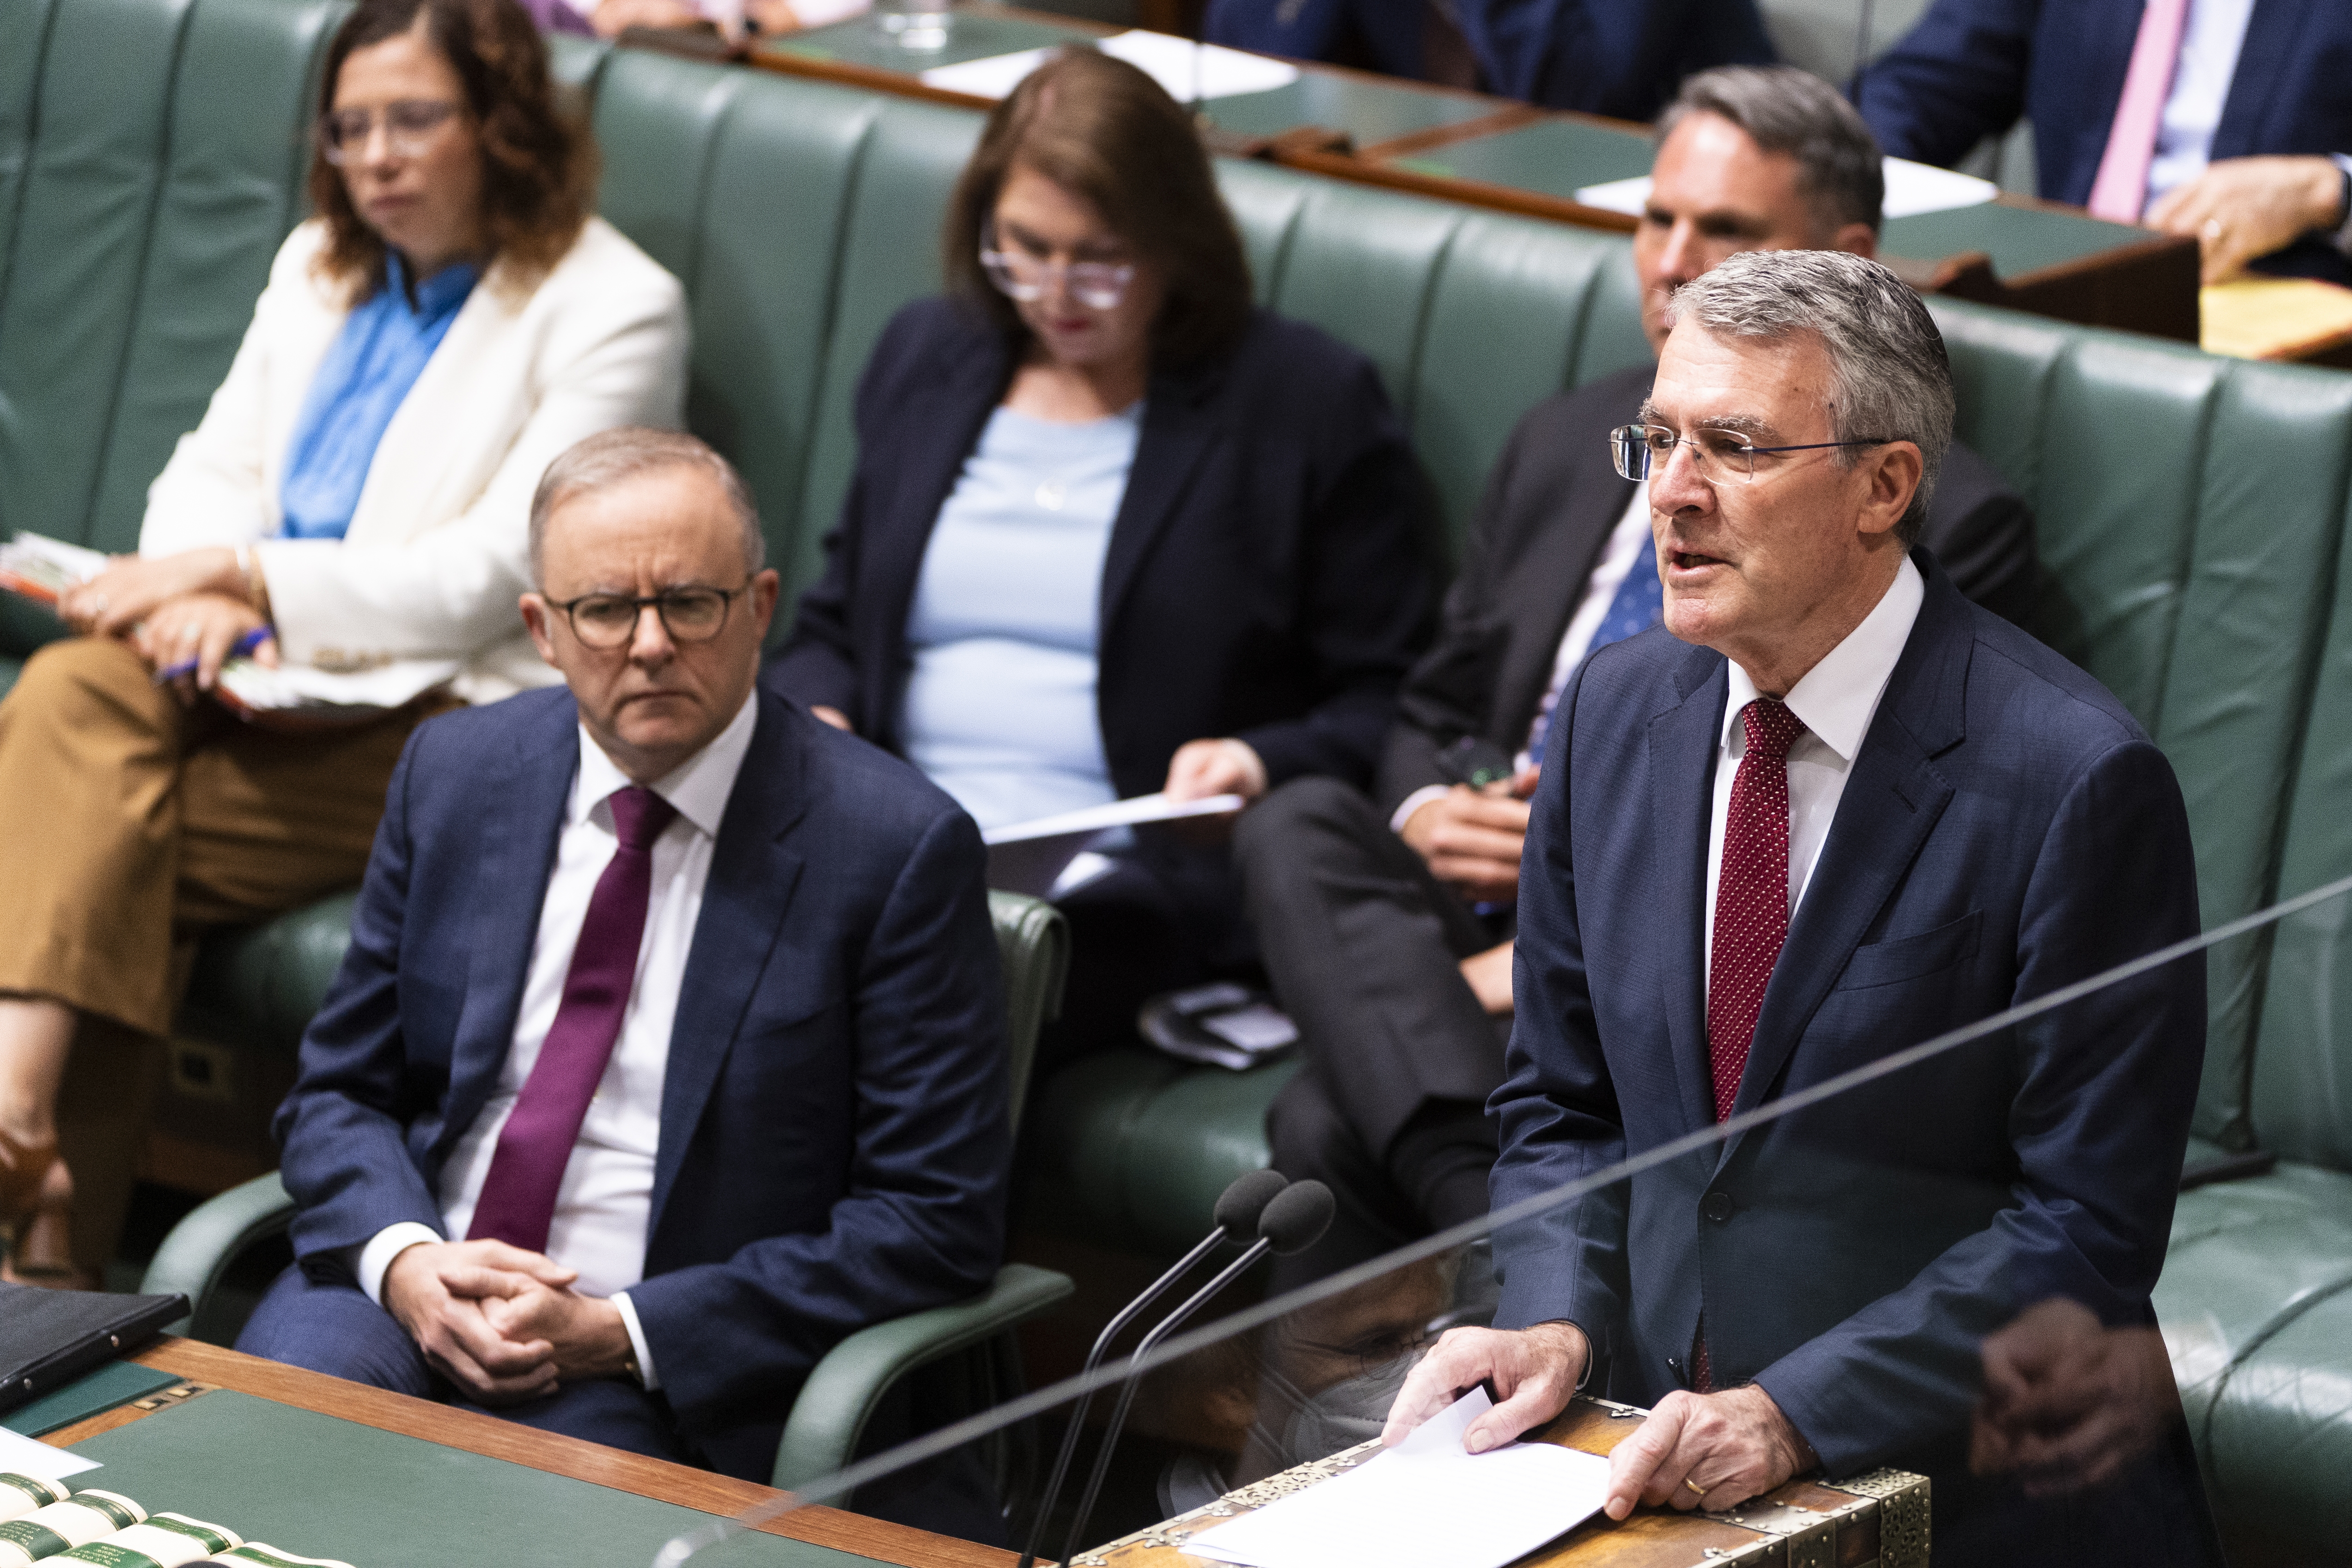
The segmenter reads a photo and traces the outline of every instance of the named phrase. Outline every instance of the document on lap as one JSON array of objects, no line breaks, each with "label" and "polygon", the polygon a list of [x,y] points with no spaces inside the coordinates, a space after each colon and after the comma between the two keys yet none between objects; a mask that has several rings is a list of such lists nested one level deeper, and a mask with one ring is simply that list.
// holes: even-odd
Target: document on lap
[{"label": "document on lap", "polygon": [[1350,1469],[1248,1514],[1192,1535],[1181,1546],[1185,1554],[1246,1568],[1319,1568],[1334,1563],[1355,1568],[1500,1568],[1599,1512],[1604,1500],[1610,1465],[1603,1458],[1549,1444],[1515,1442],[1476,1456],[1465,1451],[1464,1433],[1493,1404],[1483,1389],[1472,1392],[1415,1430],[1404,1442]]},{"label": "document on lap", "polygon": [[110,558],[102,552],[23,531],[0,547],[0,587],[52,608],[65,592],[94,578],[107,567]]},{"label": "document on lap", "polygon": [[[1180,102],[1215,99],[1277,89],[1297,79],[1297,68],[1282,61],[1214,45],[1196,45],[1186,39],[1133,29],[1102,40],[1097,47],[1148,72]],[[1004,98],[1054,51],[1043,47],[933,68],[920,74],[925,85],[991,99]]]},{"label": "document on lap", "polygon": [[228,660],[221,668],[215,693],[222,703],[241,718],[268,729],[313,730],[366,721],[407,704],[452,680],[461,668],[457,660],[402,659],[348,674],[292,666],[271,668],[247,658]]},{"label": "document on lap", "polygon": [[[1990,203],[1999,196],[2000,189],[1992,183],[1972,175],[1889,156],[1885,159],[1884,217],[1890,220]],[[1649,175],[1643,175],[1579,188],[1575,198],[1582,205],[1639,216],[1643,210],[1652,186]]]},{"label": "document on lap", "polygon": [[992,888],[1047,898],[1070,865],[1106,832],[1181,820],[1234,816],[1246,805],[1239,795],[1220,795],[1181,803],[1171,801],[1164,793],[1156,793],[986,830],[982,837],[989,849],[988,884]]}]

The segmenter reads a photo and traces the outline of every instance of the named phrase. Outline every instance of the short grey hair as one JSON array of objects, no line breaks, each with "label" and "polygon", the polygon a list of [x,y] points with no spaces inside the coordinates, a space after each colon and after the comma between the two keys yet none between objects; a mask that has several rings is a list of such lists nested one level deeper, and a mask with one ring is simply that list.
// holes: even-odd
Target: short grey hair
[{"label": "short grey hair", "polygon": [[1881,148],[1856,110],[1828,82],[1794,66],[1719,68],[1690,76],[1656,123],[1656,139],[1661,144],[1684,120],[1696,113],[1715,114],[1742,130],[1766,152],[1793,156],[1799,170],[1799,186],[1811,201],[1824,241],[1844,225],[1862,222],[1876,233],[1882,226],[1885,183]]},{"label": "short grey hair", "polygon": [[[1910,441],[1918,447],[1924,464],[1919,486],[1895,531],[1906,547],[1917,543],[1953,430],[1956,403],[1945,342],[1920,298],[1884,265],[1845,252],[1811,250],[1738,253],[1674,293],[1666,310],[1668,327],[1687,319],[1720,337],[1780,342],[1807,335],[1822,344],[1832,364],[1832,432],[1839,442]],[[1858,446],[1834,454],[1847,468],[1862,460]]]},{"label": "short grey hair", "polygon": [[716,479],[742,530],[742,550],[747,574],[759,573],[765,565],[766,543],[755,504],[735,467],[706,443],[692,435],[643,426],[622,426],[588,437],[561,454],[544,472],[533,495],[529,516],[529,555],[534,584],[542,580],[543,546],[549,518],[560,504],[581,493],[605,489],[668,467],[699,468]]}]

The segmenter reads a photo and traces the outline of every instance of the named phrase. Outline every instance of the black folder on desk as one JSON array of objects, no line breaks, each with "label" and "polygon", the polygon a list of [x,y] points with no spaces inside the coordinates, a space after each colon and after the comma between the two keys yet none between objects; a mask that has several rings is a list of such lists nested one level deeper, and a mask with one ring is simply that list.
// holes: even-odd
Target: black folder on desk
[{"label": "black folder on desk", "polygon": [[0,1413],[46,1394],[103,1363],[131,1352],[191,1310],[182,1295],[127,1295],[47,1289],[0,1282]]}]

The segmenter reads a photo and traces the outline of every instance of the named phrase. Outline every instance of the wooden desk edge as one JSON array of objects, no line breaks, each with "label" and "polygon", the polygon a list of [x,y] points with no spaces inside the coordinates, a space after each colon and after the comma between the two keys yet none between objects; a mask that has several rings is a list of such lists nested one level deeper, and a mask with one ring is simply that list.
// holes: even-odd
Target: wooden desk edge
[{"label": "wooden desk edge", "polygon": [[[194,1341],[165,1336],[129,1358],[142,1364],[191,1380],[710,1514],[729,1518],[790,1495],[769,1487],[597,1445],[261,1359]],[[1015,1553],[822,1506],[804,1505],[754,1527],[760,1531],[908,1568],[995,1568],[1018,1562]],[[128,1404],[49,1433],[39,1440],[62,1448],[153,1414]]]}]

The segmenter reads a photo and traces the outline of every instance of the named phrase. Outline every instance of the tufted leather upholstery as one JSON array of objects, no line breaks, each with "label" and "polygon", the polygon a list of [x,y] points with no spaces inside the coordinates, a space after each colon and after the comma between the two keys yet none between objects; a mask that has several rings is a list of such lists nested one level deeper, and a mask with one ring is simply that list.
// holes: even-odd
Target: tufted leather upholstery
[{"label": "tufted leather upholstery", "polygon": [[[1964,434],[2035,502],[2050,584],[2040,629],[2117,691],[2174,759],[2189,797],[2209,925],[2352,869],[2352,568],[2340,548],[2352,479],[2352,377],[2225,362],[2147,341],[1939,302],[1960,385]],[[0,521],[121,550],[133,542],[146,484],[226,369],[277,243],[299,216],[305,105],[338,0],[0,0]],[[743,466],[787,579],[805,580],[850,472],[849,393],[875,336],[898,304],[938,287],[937,215],[979,126],[971,113],[563,39],[558,71],[593,95],[607,216],[685,280],[695,316],[690,422]],[[2317,1541],[2339,1535],[2352,1413],[2326,1401],[2352,1374],[2352,1047],[2336,1024],[2352,1006],[2352,918],[2332,905],[2213,954],[2212,1042],[2196,1125],[2219,1148],[2270,1147],[2287,1160],[2275,1174],[2186,1194],[2159,1298],[2201,1447],[2225,1492]],[[1380,365],[1420,451],[1451,541],[1514,419],[1538,398],[1643,357],[1631,272],[1620,240],[1229,162],[1219,170],[1265,300],[1356,344]],[[1185,1069],[1133,1047],[1083,1059],[1036,1089],[1024,1155],[1032,1219],[1104,1240],[1168,1250],[1193,1238],[1223,1181],[1265,1159],[1262,1113],[1290,1067],[1235,1075]],[[189,1000],[192,1017],[291,1046],[341,954],[348,900],[336,900],[208,945]],[[55,628],[0,595],[0,653],[20,655]]]}]

